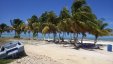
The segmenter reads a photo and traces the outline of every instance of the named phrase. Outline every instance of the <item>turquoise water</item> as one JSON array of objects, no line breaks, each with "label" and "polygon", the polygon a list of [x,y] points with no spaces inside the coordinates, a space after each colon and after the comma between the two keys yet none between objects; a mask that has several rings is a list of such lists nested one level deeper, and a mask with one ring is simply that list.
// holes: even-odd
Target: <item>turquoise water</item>
[{"label": "turquoise water", "polygon": [[[98,40],[112,41],[113,41],[113,36],[106,36],[102,37],[99,37]],[[28,34],[27,32],[26,34],[22,33],[21,36],[21,38],[32,38],[32,33]],[[4,33],[3,32],[2,37],[14,37],[14,32],[10,33]],[[87,39],[94,40],[95,38],[93,35],[87,34],[88,35],[84,38]],[[64,37],[65,39],[69,39],[74,36],[73,35],[73,34],[68,35],[68,34],[65,33]],[[46,34],[46,38],[51,38],[52,39],[53,38],[53,34]],[[42,39],[43,37],[44,36],[40,33],[37,34],[39,35],[35,38]],[[58,39],[59,35],[58,33],[56,37],[57,37]],[[81,33],[79,36],[79,40],[81,37]],[[63,37],[63,34],[61,34],[61,37]]]}]

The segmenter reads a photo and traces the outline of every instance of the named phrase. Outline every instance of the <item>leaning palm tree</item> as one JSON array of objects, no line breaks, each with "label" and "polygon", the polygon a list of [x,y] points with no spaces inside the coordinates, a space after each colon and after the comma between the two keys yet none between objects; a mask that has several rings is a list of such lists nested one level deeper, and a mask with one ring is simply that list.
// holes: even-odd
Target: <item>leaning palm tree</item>
[{"label": "leaning palm tree", "polygon": [[23,32],[25,25],[23,21],[19,19],[15,19],[11,21],[10,21],[14,31],[15,31],[15,35],[14,38],[20,38],[20,34]]},{"label": "leaning palm tree", "polygon": [[54,42],[56,40],[56,36],[57,28],[56,30],[57,20],[56,21],[57,17],[56,15],[53,11],[49,11],[51,12],[48,12],[47,24],[49,24],[51,34],[52,32],[53,34],[53,38]]},{"label": "leaning palm tree", "polygon": [[40,23],[36,22],[32,24],[33,30],[33,37],[39,36],[38,35],[39,30],[40,26]]},{"label": "leaning palm tree", "polygon": [[47,32],[48,34],[50,29],[48,26],[46,26],[42,29],[43,39],[44,40],[45,40],[45,36]]},{"label": "leaning palm tree", "polygon": [[46,11],[43,13],[42,14],[39,18],[40,28],[39,27],[39,32],[41,32],[43,36],[43,39],[45,39],[45,35],[47,32],[48,28],[46,24],[47,24],[48,14],[48,12]]},{"label": "leaning palm tree", "polygon": [[26,25],[25,26],[24,32],[25,34],[28,33],[29,37],[30,40],[30,34],[31,30],[29,25],[28,24]]},{"label": "leaning palm tree", "polygon": [[38,17],[34,15],[32,17],[28,19],[28,26],[29,32],[28,30],[29,34],[31,32],[33,33],[33,37],[34,39],[37,35],[38,37],[39,26]]},{"label": "leaning palm tree", "polygon": [[92,34],[95,35],[94,45],[95,43],[96,45],[98,37],[101,36],[107,36],[111,34],[112,30],[113,29],[107,28],[105,28],[109,25],[106,23],[105,23],[101,20],[96,20],[98,21],[97,28],[98,29],[92,30]]},{"label": "leaning palm tree", "polygon": [[82,16],[81,18],[82,14],[81,12],[83,11],[79,10],[83,7],[85,6],[83,5],[87,5],[86,4],[85,0],[77,0],[75,1],[74,1],[71,7],[72,12],[71,10],[72,13],[72,17],[73,23],[72,24],[72,28],[71,28],[75,36],[76,33],[76,39],[74,36],[74,39],[75,43],[76,43],[78,39],[78,34],[81,32],[82,28],[81,27],[82,23],[81,25],[81,20]]},{"label": "leaning palm tree", "polygon": [[[68,28],[69,24],[67,24],[68,19],[71,17],[71,16],[68,9],[65,7],[61,10],[59,17],[59,23],[57,25],[58,30],[59,34],[59,38],[61,38],[60,35],[60,33],[63,33],[63,39],[65,34],[65,33],[69,33],[69,26]],[[71,21],[68,22],[71,23]]]},{"label": "leaning palm tree", "polygon": [[57,27],[53,24],[48,22],[46,23],[45,23],[41,26],[43,26],[42,32],[44,41],[45,39],[45,35],[48,34],[53,33],[54,37],[53,41],[54,40],[55,42],[55,37],[54,33],[55,35],[57,31]]},{"label": "leaning palm tree", "polygon": [[[59,34],[59,39],[61,39],[61,38],[60,34],[64,32],[65,32],[65,28],[66,28],[64,23],[61,19],[60,21],[57,25],[57,29]],[[64,37],[63,36],[63,38],[64,38]]]},{"label": "leaning palm tree", "polygon": [[[90,27],[92,27],[93,24],[95,24],[94,20],[96,19],[95,15],[92,12],[89,6],[88,6],[85,0],[76,0],[72,5],[71,9],[72,9],[72,19],[74,22],[73,22],[73,28],[72,29],[73,29],[73,32],[76,33],[77,35],[76,35],[76,39],[75,40],[77,39],[78,35],[80,33],[82,34],[81,44],[83,41],[84,36],[86,36],[86,34],[84,33],[89,32],[89,29],[91,29]],[[92,24],[92,25],[91,25]],[[93,27],[94,27],[94,26]]]},{"label": "leaning palm tree", "polygon": [[[56,33],[57,30],[55,26],[57,25],[57,20],[56,22],[57,17],[56,14],[52,11],[48,12],[46,12],[42,14],[40,18],[41,27],[42,31],[41,29],[43,35],[44,34],[45,36],[46,33],[51,34],[49,33],[53,33],[54,37],[54,39],[55,41]],[[44,15],[45,15],[45,16],[44,17]],[[43,22],[43,23],[42,24],[42,22]]]}]

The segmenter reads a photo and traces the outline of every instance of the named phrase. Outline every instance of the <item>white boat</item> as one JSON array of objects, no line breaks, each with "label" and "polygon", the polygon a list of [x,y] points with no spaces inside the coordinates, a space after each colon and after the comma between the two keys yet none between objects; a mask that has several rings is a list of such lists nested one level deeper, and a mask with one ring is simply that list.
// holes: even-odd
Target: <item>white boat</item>
[{"label": "white boat", "polygon": [[15,41],[13,42],[9,42],[7,43],[2,46],[1,45],[0,52],[0,59],[7,58],[13,57],[12,58],[18,57],[23,54],[21,53],[24,53],[24,46],[22,42]]}]

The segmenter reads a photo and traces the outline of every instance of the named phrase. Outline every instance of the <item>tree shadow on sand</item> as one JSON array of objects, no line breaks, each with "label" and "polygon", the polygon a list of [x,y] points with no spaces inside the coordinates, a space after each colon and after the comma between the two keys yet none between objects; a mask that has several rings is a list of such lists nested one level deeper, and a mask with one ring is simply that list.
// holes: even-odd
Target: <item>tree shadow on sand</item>
[{"label": "tree shadow on sand", "polygon": [[77,43],[73,46],[75,46],[74,49],[79,50],[80,48],[83,49],[91,51],[95,51],[93,50],[96,49],[102,50],[102,47],[106,45],[99,44],[87,43]]}]

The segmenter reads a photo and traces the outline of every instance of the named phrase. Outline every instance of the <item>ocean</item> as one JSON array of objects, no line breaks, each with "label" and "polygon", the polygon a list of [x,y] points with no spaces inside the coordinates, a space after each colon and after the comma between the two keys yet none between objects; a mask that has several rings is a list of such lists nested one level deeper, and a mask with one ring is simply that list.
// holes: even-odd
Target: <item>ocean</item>
[{"label": "ocean", "polygon": [[[99,37],[98,40],[111,41],[113,41],[113,36],[102,36],[104,37]],[[7,38],[8,38],[12,37],[10,38],[14,37],[14,32],[10,33],[4,33],[3,32],[2,37]],[[28,34],[27,32],[26,34],[22,33],[20,36],[22,37],[20,38],[33,38],[32,35],[32,33]],[[63,37],[66,39],[71,39],[73,36],[73,34],[69,34],[69,35],[65,33],[65,35],[61,34],[61,37],[65,36]],[[86,39],[94,40],[95,39],[94,35],[88,34],[87,35],[85,38]],[[48,38],[53,39],[53,34],[46,34],[45,38]],[[38,33],[38,36],[35,38],[42,39],[43,39],[43,37],[42,33]],[[82,35],[81,34],[77,37],[80,39],[81,39]],[[56,38],[60,37],[59,36],[58,32]]]}]

